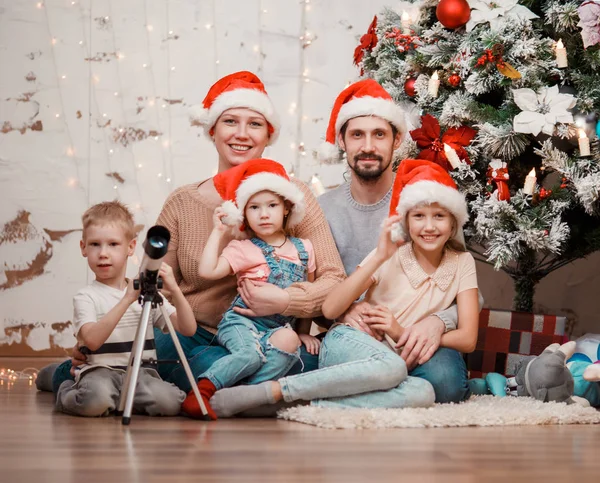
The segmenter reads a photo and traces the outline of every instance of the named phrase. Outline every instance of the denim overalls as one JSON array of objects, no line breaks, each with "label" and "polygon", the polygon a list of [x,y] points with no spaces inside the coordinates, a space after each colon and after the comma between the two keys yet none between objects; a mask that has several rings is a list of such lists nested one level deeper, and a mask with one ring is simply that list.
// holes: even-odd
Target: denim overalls
[{"label": "denim overalls", "polygon": [[[224,315],[219,325],[217,336],[219,343],[229,350],[230,354],[218,360],[203,374],[199,378],[207,378],[219,389],[232,386],[237,382],[246,378],[245,383],[256,384],[269,380],[274,380],[286,374],[299,359],[299,349],[294,353],[285,352],[271,345],[268,341],[274,332],[284,327],[293,325],[296,317],[277,314],[269,316],[250,318],[233,311],[233,307],[247,308],[239,294]],[[293,237],[288,237],[289,241],[294,244],[300,258],[301,265],[278,257],[274,252],[274,247],[257,238],[251,239],[252,243],[261,249],[270,270],[267,282],[282,288],[286,288],[296,282],[306,281],[308,255],[301,240]]]}]

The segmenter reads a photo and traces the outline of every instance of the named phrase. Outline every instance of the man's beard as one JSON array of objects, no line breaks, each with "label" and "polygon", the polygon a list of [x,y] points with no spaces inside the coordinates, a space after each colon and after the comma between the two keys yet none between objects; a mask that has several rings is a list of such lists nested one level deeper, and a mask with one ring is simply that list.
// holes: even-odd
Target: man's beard
[{"label": "man's beard", "polygon": [[[383,167],[383,157],[379,155],[369,154],[359,154],[354,157],[354,165],[348,164],[351,170],[364,182],[374,182],[378,180],[391,164],[391,160]],[[359,162],[361,160],[372,160],[380,162],[376,167],[368,169],[364,169],[360,167]]]}]

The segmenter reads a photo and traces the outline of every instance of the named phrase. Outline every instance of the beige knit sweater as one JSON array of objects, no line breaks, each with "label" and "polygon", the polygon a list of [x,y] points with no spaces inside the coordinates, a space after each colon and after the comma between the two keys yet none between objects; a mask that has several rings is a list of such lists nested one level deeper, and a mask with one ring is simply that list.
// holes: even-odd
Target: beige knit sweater
[{"label": "beige knit sweater", "polygon": [[[177,281],[183,293],[193,309],[196,319],[201,326],[214,333],[221,318],[236,294],[236,276],[231,276],[216,281],[203,279],[198,274],[198,265],[202,252],[212,228],[212,218],[214,210],[218,205],[211,202],[201,195],[198,190],[199,183],[179,187],[168,197],[158,218],[157,223],[169,229],[171,236],[168,253],[164,261],[172,267]],[[311,240],[315,249],[316,267],[316,280],[312,283],[306,282],[294,284],[286,289],[290,296],[290,303],[284,314],[299,317],[313,317],[321,315],[321,307],[325,298],[333,286],[345,278],[344,269],[327,221],[316,199],[306,184],[294,178],[294,182],[303,192],[305,197],[306,213],[304,220],[290,231],[290,235]]]}]

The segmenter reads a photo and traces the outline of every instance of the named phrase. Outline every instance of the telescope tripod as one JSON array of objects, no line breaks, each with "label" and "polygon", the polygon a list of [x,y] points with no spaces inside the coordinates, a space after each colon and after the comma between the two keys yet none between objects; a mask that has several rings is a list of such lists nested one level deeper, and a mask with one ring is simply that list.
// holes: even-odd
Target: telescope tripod
[{"label": "telescope tripod", "polygon": [[143,304],[143,308],[130,355],[124,383],[121,392],[118,410],[122,415],[122,425],[130,425],[135,390],[139,374],[147,331],[149,326],[151,310],[159,308],[175,347],[193,392],[197,399],[203,416],[208,419],[208,413],[200,394],[195,380],[167,311],[163,304],[163,297],[158,290],[162,285],[162,281],[159,277],[155,283],[144,283],[143,274],[139,274],[143,279],[134,281],[134,286],[137,290],[141,284],[142,288],[138,303]]}]

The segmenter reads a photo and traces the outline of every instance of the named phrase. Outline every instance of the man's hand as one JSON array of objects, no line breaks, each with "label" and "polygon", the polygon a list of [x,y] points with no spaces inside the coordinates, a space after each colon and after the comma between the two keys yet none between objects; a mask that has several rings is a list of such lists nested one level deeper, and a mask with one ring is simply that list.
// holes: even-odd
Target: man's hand
[{"label": "man's hand", "polygon": [[234,311],[243,315],[250,317],[254,317],[267,316],[277,314],[282,314],[287,308],[290,302],[290,295],[284,290],[272,284],[264,282],[252,281],[245,279],[239,284],[238,291],[248,309],[244,309],[239,307],[234,307]]},{"label": "man's hand", "polygon": [[380,330],[372,329],[364,320],[364,312],[373,308],[373,307],[370,303],[363,301],[352,304],[348,310],[338,320],[344,324],[355,328],[371,336],[380,341],[383,340],[383,334]]},{"label": "man's hand", "polygon": [[444,323],[436,316],[432,315],[405,329],[398,341],[395,347],[400,348],[404,346],[401,357],[405,360],[408,370],[412,370],[417,365],[425,364],[433,355],[439,347],[441,339],[445,329]]},{"label": "man's hand", "polygon": [[71,360],[72,366],[70,370],[71,375],[75,378],[76,372],[76,368],[83,365],[87,362],[87,356],[82,353],[79,348],[79,344],[78,342],[72,350]]}]

